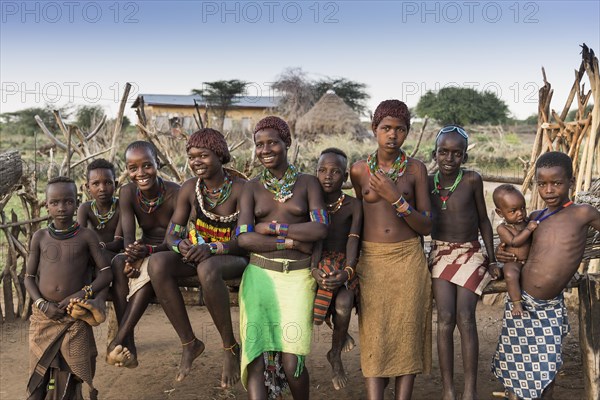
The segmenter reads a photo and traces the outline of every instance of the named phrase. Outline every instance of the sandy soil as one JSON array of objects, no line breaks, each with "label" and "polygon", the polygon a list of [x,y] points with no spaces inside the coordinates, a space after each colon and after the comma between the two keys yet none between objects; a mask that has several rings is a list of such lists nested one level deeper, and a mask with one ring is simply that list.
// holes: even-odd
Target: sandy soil
[{"label": "sandy soil", "polygon": [[[104,363],[107,324],[94,328],[99,351],[95,383],[102,399],[150,399],[243,399],[247,396],[240,383],[230,391],[219,388],[222,351],[218,334],[205,307],[188,307],[195,332],[207,345],[205,353],[195,361],[191,373],[184,382],[177,384],[174,380],[180,356],[180,347],[175,333],[159,305],[151,305],[136,329],[140,366],[132,370],[114,367]],[[331,383],[331,371],[325,357],[330,345],[331,337],[329,328],[323,326],[314,331],[313,348],[307,362],[311,377],[311,395],[313,399],[362,399],[366,398],[360,366],[360,345],[351,352],[342,355],[350,380],[349,386],[336,392]],[[0,400],[23,399],[28,375],[28,323],[6,323],[0,326]],[[481,399],[492,399],[492,391],[501,391],[502,387],[489,371],[490,361],[495,348],[501,324],[502,306],[480,304],[478,308],[478,326],[480,342],[479,373],[479,394]],[[556,399],[579,399],[583,397],[582,367],[579,353],[577,312],[571,310],[570,315],[572,331],[567,340],[564,352],[565,364],[557,379]],[[432,375],[417,377],[413,399],[438,399],[441,386],[434,337],[434,354]],[[457,350],[455,372],[458,391],[462,386],[462,371],[459,336],[455,333],[455,346]],[[353,316],[350,332],[359,343],[357,317]],[[389,385],[386,391],[386,399],[393,399],[393,385]],[[232,310],[234,324],[238,322],[238,310],[235,306]]]}]

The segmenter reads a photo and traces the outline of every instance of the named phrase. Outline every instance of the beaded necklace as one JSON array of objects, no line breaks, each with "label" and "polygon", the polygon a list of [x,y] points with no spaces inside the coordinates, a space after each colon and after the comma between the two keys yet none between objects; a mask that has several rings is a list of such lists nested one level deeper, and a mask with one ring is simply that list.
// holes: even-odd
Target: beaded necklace
[{"label": "beaded necklace", "polygon": [[[201,188],[202,184],[199,178],[196,183],[196,187],[195,191],[196,193],[196,197],[202,212],[205,216],[214,221],[224,222],[226,223],[238,220],[239,210],[229,215],[223,216],[213,213],[209,211],[204,208],[204,202],[205,198],[203,197]],[[230,182],[230,187],[228,190],[227,197],[222,201],[217,204],[213,207],[211,209],[222,203],[226,201],[229,196],[231,192],[231,179]]]},{"label": "beaded necklace", "polygon": [[297,180],[299,173],[296,167],[290,164],[281,179],[277,179],[269,170],[265,168],[260,175],[260,181],[266,189],[275,195],[274,199],[281,203],[283,203],[293,196],[292,190]]},{"label": "beaded necklace", "polygon": [[[197,186],[200,185],[201,191],[209,208],[209,209],[213,209],[219,205],[224,203],[229,197],[231,193],[232,181],[227,173],[225,171],[224,176],[224,182],[219,188],[211,190],[207,187],[203,180],[198,179]],[[215,201],[212,199],[216,197]]]},{"label": "beaded necklace", "polygon": [[91,204],[91,209],[94,215],[99,223],[95,228],[99,230],[104,228],[108,222],[114,215],[116,211],[116,205],[117,201],[116,197],[112,197],[112,202],[111,206],[109,210],[106,214],[101,214],[97,206],[96,200],[93,200]]},{"label": "beaded necklace", "polygon": [[60,240],[65,240],[73,237],[80,232],[80,226],[77,221],[74,221],[72,225],[65,229],[57,229],[52,221],[48,226],[48,231],[51,236],[55,239]]},{"label": "beaded necklace", "polygon": [[[383,172],[394,182],[405,173],[408,161],[406,154],[401,148],[400,153],[393,163],[390,169],[386,172]],[[368,156],[367,162],[371,175],[373,175],[377,172],[378,168],[377,154],[377,150]]]},{"label": "beaded necklace", "polygon": [[[441,209],[446,211],[447,207],[447,201],[451,195],[456,189],[463,177],[463,171],[461,168],[454,182],[451,186],[447,187],[442,187],[440,183],[439,176],[439,171],[436,172],[434,176],[434,189],[432,190],[432,194],[437,194],[442,202]],[[440,193],[441,190],[447,190],[449,191],[446,196],[442,196]]]},{"label": "beaded necklace", "polygon": [[558,208],[554,211],[547,215],[544,214],[547,212],[548,208],[543,209],[540,213],[534,220],[539,224],[546,219],[566,208],[573,204],[573,201],[569,201]]},{"label": "beaded necklace", "polygon": [[327,211],[331,214],[335,213],[340,209],[345,198],[345,194],[342,192],[341,196],[333,203],[329,204],[326,204]]},{"label": "beaded necklace", "polygon": [[159,193],[157,197],[152,199],[147,199],[143,194],[139,187],[136,188],[136,192],[138,203],[143,212],[149,214],[153,212],[163,203],[165,198],[166,188],[164,182],[162,178],[158,177]]}]

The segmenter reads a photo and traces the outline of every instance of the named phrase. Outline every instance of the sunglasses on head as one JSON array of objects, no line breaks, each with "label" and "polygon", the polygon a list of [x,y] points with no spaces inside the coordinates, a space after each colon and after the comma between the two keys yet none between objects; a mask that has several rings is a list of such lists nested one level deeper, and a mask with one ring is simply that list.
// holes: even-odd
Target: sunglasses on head
[{"label": "sunglasses on head", "polygon": [[436,142],[440,135],[448,133],[455,131],[468,141],[469,137],[466,131],[460,127],[454,125],[450,125],[450,126],[443,127],[438,133],[436,137]]}]

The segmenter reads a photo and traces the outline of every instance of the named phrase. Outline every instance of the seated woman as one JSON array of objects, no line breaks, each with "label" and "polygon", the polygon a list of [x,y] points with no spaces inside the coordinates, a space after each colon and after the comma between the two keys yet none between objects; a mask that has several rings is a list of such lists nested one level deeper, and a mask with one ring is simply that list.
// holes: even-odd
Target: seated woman
[{"label": "seated woman", "polygon": [[[146,309],[154,294],[148,273],[148,265],[151,254],[168,250],[167,244],[163,242],[168,224],[175,209],[177,196],[180,186],[174,182],[164,181],[158,175],[158,161],[156,149],[152,143],[144,141],[135,141],[128,146],[125,153],[126,166],[131,182],[121,188],[119,202],[121,222],[124,239],[125,253],[114,257],[111,264],[113,272],[112,297],[119,326],[115,339],[108,345],[106,360],[109,364],[124,367],[133,368],[138,365],[136,348],[134,341],[134,328]],[[142,235],[141,240],[136,240],[136,219],[141,229]]]},{"label": "seated woman", "polygon": [[242,339],[242,357],[241,366],[242,382],[247,389],[250,399],[267,399],[267,387],[275,397],[288,383],[294,399],[309,399],[309,377],[304,361],[310,350],[312,330],[312,308],[316,285],[310,271],[311,266],[316,267],[319,257],[310,258],[314,242],[324,239],[327,234],[327,215],[320,185],[316,177],[299,173],[295,167],[288,162],[287,153],[291,143],[291,136],[287,123],[279,118],[271,116],[263,119],[256,126],[254,136],[256,156],[265,168],[259,176],[246,183],[241,202],[237,232],[240,246],[252,252],[240,286],[240,335]]},{"label": "seated woman", "polygon": [[[240,362],[239,347],[233,334],[229,302],[229,293],[224,281],[241,277],[247,262],[244,251],[237,246],[236,241],[230,241],[237,222],[238,212],[238,202],[241,196],[245,180],[228,173],[222,166],[231,160],[226,141],[220,132],[206,128],[191,134],[186,146],[189,165],[197,177],[187,180],[182,186],[175,211],[171,219],[166,239],[172,251],[155,254],[150,260],[149,273],[156,294],[165,312],[181,340],[183,350],[179,371],[175,379],[181,381],[188,375],[193,361],[203,352],[205,346],[193,332],[177,282],[177,278],[198,275],[206,305],[223,341],[224,359],[221,383],[222,387],[232,387],[239,379],[239,366]],[[195,226],[187,239],[187,223],[191,215],[195,215]]]}]

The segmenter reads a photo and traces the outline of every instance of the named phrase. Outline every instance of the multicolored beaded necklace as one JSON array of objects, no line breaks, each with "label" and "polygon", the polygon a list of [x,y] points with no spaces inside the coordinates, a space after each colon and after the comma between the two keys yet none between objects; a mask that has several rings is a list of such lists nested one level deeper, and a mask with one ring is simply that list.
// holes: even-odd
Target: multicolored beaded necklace
[{"label": "multicolored beaded necklace", "polygon": [[48,231],[51,237],[58,240],[65,240],[73,237],[80,232],[80,226],[77,221],[74,221],[72,225],[65,229],[57,229],[52,221],[48,226]]},{"label": "multicolored beaded necklace", "polygon": [[569,201],[546,216],[545,213],[547,212],[548,208],[543,209],[540,213],[534,220],[539,224],[546,219],[550,217],[573,204],[573,201]]},{"label": "multicolored beaded necklace", "polygon": [[[408,161],[406,154],[401,148],[400,153],[393,163],[390,169],[386,172],[383,172],[394,182],[405,173]],[[376,173],[378,169],[377,150],[368,156],[367,160],[367,164],[372,175]]]},{"label": "multicolored beaded necklace", "polygon": [[227,200],[231,193],[232,181],[227,173],[225,171],[224,176],[224,182],[219,188],[210,190],[206,185],[203,180],[198,179],[196,186],[200,186],[202,194],[203,194],[207,205],[208,205],[209,209],[213,209]]},{"label": "multicolored beaded necklace", "polygon": [[97,205],[96,200],[93,200],[91,204],[91,209],[94,215],[99,223],[95,228],[99,230],[104,228],[108,222],[114,215],[116,211],[116,205],[117,201],[116,197],[112,197],[112,202],[111,206],[109,210],[106,214],[101,214],[98,209]]},{"label": "multicolored beaded necklace", "polygon": [[[212,220],[226,223],[238,220],[239,210],[232,214],[224,216],[212,213],[204,208],[204,203],[205,199],[203,195],[202,184],[200,179],[198,179],[196,185],[196,197],[202,212],[205,216]],[[226,196],[220,195],[219,199],[224,198],[221,202],[220,199],[211,209],[215,207],[220,204],[224,203],[230,195],[231,191],[232,182],[226,174],[226,180],[229,179],[229,187]],[[208,202],[208,196],[206,199],[210,206],[212,204]]]},{"label": "multicolored beaded necklace", "polygon": [[139,205],[143,212],[149,214],[155,211],[163,203],[165,198],[166,188],[164,182],[162,178],[158,177],[159,193],[157,197],[152,199],[147,199],[143,194],[139,187],[136,188],[136,194]]},{"label": "multicolored beaded necklace", "polygon": [[[432,190],[432,194],[437,194],[442,202],[441,209],[446,211],[447,207],[447,201],[451,195],[455,190],[461,181],[463,177],[463,171],[461,168],[454,182],[451,186],[447,187],[442,187],[440,184],[439,175],[439,171],[436,172],[434,176],[434,189]],[[449,191],[446,196],[442,196],[440,193],[441,190],[447,190]]]},{"label": "multicolored beaded necklace", "polygon": [[333,203],[329,204],[326,204],[327,211],[331,214],[335,213],[340,209],[345,198],[345,194],[342,192],[341,196]]},{"label": "multicolored beaded necklace", "polygon": [[281,179],[277,179],[269,170],[265,168],[260,175],[260,181],[266,189],[275,195],[274,199],[281,203],[283,203],[293,196],[292,190],[297,180],[299,173],[296,167],[290,164]]}]

